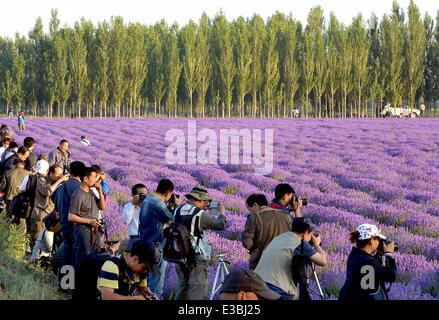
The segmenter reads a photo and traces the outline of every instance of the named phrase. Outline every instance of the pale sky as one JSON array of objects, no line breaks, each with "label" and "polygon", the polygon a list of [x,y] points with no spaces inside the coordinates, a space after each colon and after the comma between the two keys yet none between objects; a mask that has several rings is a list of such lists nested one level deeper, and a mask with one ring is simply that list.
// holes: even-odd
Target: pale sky
[{"label": "pale sky", "polygon": [[[164,19],[171,25],[175,20],[181,25],[185,24],[191,19],[197,21],[204,10],[212,18],[221,8],[225,13],[228,19],[233,19],[239,16],[250,17],[255,13],[259,14],[265,19],[277,10],[287,14],[291,12],[296,19],[305,22],[310,9],[316,5],[320,5],[324,8],[326,16],[332,11],[346,24],[350,23],[352,17],[361,12],[366,19],[374,12],[381,18],[384,13],[390,13],[393,0],[256,0],[123,0],[2,0],[0,7],[0,35],[13,37],[16,31],[26,36],[33,26],[37,17],[41,15],[44,25],[44,30],[48,32],[48,24],[50,20],[50,9],[57,8],[62,25],[67,24],[71,26],[82,17],[97,23],[99,21],[108,20],[113,16],[121,16],[127,21],[151,24]],[[434,18],[439,7],[439,0],[415,0],[423,15],[427,12]],[[400,5],[407,11],[409,0],[399,0]]]}]

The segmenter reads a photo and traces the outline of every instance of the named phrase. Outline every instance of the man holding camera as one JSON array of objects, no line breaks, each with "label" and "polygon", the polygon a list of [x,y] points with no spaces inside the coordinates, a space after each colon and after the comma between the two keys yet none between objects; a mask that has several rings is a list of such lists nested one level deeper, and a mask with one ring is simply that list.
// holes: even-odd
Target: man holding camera
[{"label": "man holding camera", "polygon": [[[158,184],[156,191],[147,195],[142,204],[139,216],[139,233],[141,241],[147,245],[155,254],[155,268],[156,272],[152,272],[148,274],[148,281],[151,291],[160,299],[162,299],[164,283],[164,279],[167,263],[163,258],[164,236],[163,231],[164,227],[171,224],[173,220],[172,212],[168,208],[167,204],[173,195],[174,189],[174,185],[172,181],[168,179],[162,179]],[[180,203],[180,199],[174,197],[176,202]]]},{"label": "man holding camera", "polygon": [[62,265],[72,265],[73,243],[73,223],[69,221],[68,217],[71,199],[74,193],[79,187],[81,183],[81,177],[87,165],[80,161],[73,161],[70,165],[69,169],[70,175],[69,179],[59,187],[53,195],[55,208],[59,215],[61,227],[61,232],[63,240],[63,245],[64,256]]},{"label": "man holding camera", "polygon": [[106,300],[150,300],[155,298],[148,288],[146,281],[146,276],[149,271],[153,259],[153,255],[143,242],[138,241],[120,257],[109,256],[108,254],[99,254],[93,253],[84,258],[82,262],[76,270],[75,285],[75,289],[73,293],[72,299],[80,301],[91,301],[99,299]]},{"label": "man holding camera", "polygon": [[[69,209],[68,220],[74,224],[73,229],[73,266],[76,268],[84,258],[94,250],[97,230],[101,225],[98,220],[99,216],[99,210],[105,210],[106,206],[106,201],[102,191],[101,184],[97,182],[97,174],[96,170],[90,167],[86,167],[83,172],[81,178],[81,183],[78,189],[73,193]],[[94,186],[98,190],[99,196],[99,200],[90,189]]]},{"label": "man holding camera", "polygon": [[[381,234],[377,226],[370,224],[363,224],[350,234],[350,241],[355,244],[347,260],[347,271],[346,280],[339,294],[339,300],[351,301],[352,300],[388,300],[388,293],[385,286],[385,282],[394,282],[396,278],[397,269],[393,254],[396,248],[394,242],[388,241],[385,236]],[[385,262],[383,266],[383,255]]]},{"label": "man holding camera", "polygon": [[287,213],[291,213],[295,217],[302,217],[302,206],[307,205],[307,199],[303,198],[297,197],[295,192],[291,185],[287,184],[278,184],[275,188],[275,199],[273,199],[271,205],[270,203],[270,208],[275,209],[281,210]]},{"label": "man holding camera", "polygon": [[[302,250],[305,257],[314,263],[322,267],[326,265],[326,254],[320,246],[321,242],[320,235],[316,236],[312,233],[312,226],[311,222],[308,218],[300,217],[293,220],[291,231],[283,233],[274,238],[263,252],[255,271],[267,284],[268,288],[280,295],[282,300],[291,300],[297,297],[297,293],[293,278],[292,268],[293,258],[299,248]],[[300,248],[301,244],[304,247]]]},{"label": "man holding camera", "polygon": [[192,246],[195,252],[195,266],[176,265],[178,287],[176,294],[176,300],[206,300],[208,293],[208,275],[209,263],[211,256],[211,245],[206,238],[205,230],[214,230],[221,231],[225,229],[226,223],[226,219],[224,215],[225,210],[223,205],[218,202],[218,216],[216,217],[208,213],[212,199],[210,198],[206,189],[202,187],[194,187],[186,197],[189,201],[175,210],[175,221],[184,224],[191,234],[192,242]]},{"label": "man holding camera", "polygon": [[241,236],[241,241],[243,245],[250,253],[249,267],[252,271],[256,268],[263,251],[277,235],[290,231],[292,222],[289,214],[284,214],[286,212],[268,207],[268,202],[266,198],[263,194],[251,194],[246,201],[246,206],[250,213],[247,217],[244,230]]},{"label": "man holding camera", "polygon": [[56,164],[49,167],[48,161],[42,160],[38,161],[36,166],[37,174],[38,175],[33,210],[31,214],[30,227],[31,240],[32,244],[32,249],[40,233],[45,227],[43,220],[48,214],[52,212],[54,208],[54,204],[51,196],[62,183],[68,180],[69,176],[62,173],[62,168]]},{"label": "man holding camera", "polygon": [[139,232],[139,220],[140,208],[143,202],[147,195],[148,191],[145,185],[141,184],[137,184],[132,187],[132,201],[125,204],[123,208],[122,217],[123,222],[128,225],[128,234],[130,239],[128,245],[129,250],[132,247],[133,243],[140,239]]}]

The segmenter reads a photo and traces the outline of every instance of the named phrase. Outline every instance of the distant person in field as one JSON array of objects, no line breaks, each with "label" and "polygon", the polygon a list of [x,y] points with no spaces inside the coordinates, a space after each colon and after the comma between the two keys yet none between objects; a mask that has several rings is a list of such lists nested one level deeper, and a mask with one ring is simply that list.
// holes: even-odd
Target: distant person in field
[{"label": "distant person in field", "polygon": [[13,117],[14,113],[14,109],[12,106],[9,110],[8,115],[9,118]]},{"label": "distant person in field", "polygon": [[126,203],[123,207],[122,216],[122,221],[128,225],[128,229],[129,241],[128,248],[132,247],[133,243],[140,239],[139,232],[139,219],[140,209],[142,205],[143,201],[148,193],[147,187],[143,184],[136,184],[131,188],[132,198],[131,202]]},{"label": "distant person in field", "polygon": [[[86,167],[82,173],[80,185],[73,194],[71,199],[68,217],[69,222],[73,222],[73,266],[76,268],[85,257],[92,252],[101,248],[96,247],[97,233],[98,229],[101,225],[98,220],[99,216],[99,210],[105,210],[106,206],[105,197],[103,193],[101,183],[97,182],[98,176],[96,170],[90,167]],[[92,186],[96,188],[99,194],[99,200],[91,190]]]},{"label": "distant person in field", "polygon": [[91,144],[89,140],[88,139],[87,140],[85,136],[81,136],[81,144],[88,146],[91,146]]},{"label": "distant person in field", "polygon": [[[291,210],[291,201],[295,192],[291,185],[284,183],[278,184],[275,188],[275,197],[270,205],[271,208],[281,210],[289,214]],[[303,200],[299,199],[297,206],[294,210],[294,217],[302,217],[302,201]]]},{"label": "distant person in field", "polygon": [[277,235],[290,231],[292,222],[290,215],[281,210],[270,208],[268,205],[268,201],[263,194],[251,194],[246,201],[246,206],[250,213],[247,218],[243,232],[241,236],[241,241],[243,245],[250,253],[249,267],[252,271],[256,268],[263,251]]},{"label": "distant person in field", "polygon": [[52,151],[49,155],[49,161],[48,161],[51,166],[57,164],[55,165],[59,165],[63,169],[63,173],[67,173],[69,168],[70,162],[70,154],[68,150],[69,148],[69,143],[67,140],[63,139],[64,140],[61,140],[58,147]]},{"label": "distant person in field", "polygon": [[20,131],[24,131],[26,127],[25,126],[25,115],[23,111],[21,111],[18,116],[18,127]]},{"label": "distant person in field", "polygon": [[33,172],[35,172],[35,167],[37,160],[38,160],[36,155],[34,152],[35,144],[35,140],[31,137],[26,137],[23,141],[23,146],[27,148],[29,151],[29,155],[27,159],[26,160],[26,164],[25,166],[26,170]]},{"label": "distant person in field", "polygon": [[68,180],[69,176],[64,175],[60,166],[56,165],[49,166],[48,162],[44,160],[40,160],[36,165],[37,175],[38,175],[35,195],[34,206],[31,216],[30,231],[32,244],[32,248],[40,233],[45,227],[43,220],[46,216],[54,210],[54,204],[52,199],[52,195],[55,191],[63,182]]},{"label": "distant person in field", "polygon": [[312,223],[307,217],[294,218],[291,231],[283,233],[274,238],[263,252],[255,271],[267,284],[270,289],[281,295],[281,300],[292,300],[298,298],[298,293],[293,278],[292,268],[294,267],[293,258],[295,254],[303,254],[306,258],[319,266],[323,267],[327,265],[326,254],[320,246],[321,242],[320,235],[316,236],[312,233]]},{"label": "distant person in field", "polygon": [[60,186],[55,192],[53,196],[54,200],[55,209],[60,215],[61,232],[63,240],[64,259],[63,260],[62,265],[72,265],[73,245],[73,223],[69,221],[68,217],[71,199],[74,193],[79,187],[81,183],[81,176],[83,176],[86,166],[83,162],[77,161],[73,161],[70,165],[70,178]]}]

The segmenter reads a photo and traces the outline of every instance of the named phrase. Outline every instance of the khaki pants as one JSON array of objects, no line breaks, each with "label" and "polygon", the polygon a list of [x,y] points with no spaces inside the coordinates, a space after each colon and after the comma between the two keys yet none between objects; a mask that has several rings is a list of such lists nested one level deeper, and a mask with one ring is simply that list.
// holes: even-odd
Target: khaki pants
[{"label": "khaki pants", "polygon": [[208,276],[209,262],[200,262],[196,261],[196,266],[192,268],[188,268],[184,266],[180,265],[176,265],[177,279],[177,285],[176,300],[206,300],[208,297]]},{"label": "khaki pants", "polygon": [[30,226],[31,246],[33,247],[34,244],[38,237],[38,236],[45,227],[45,225],[41,218],[31,218]]}]

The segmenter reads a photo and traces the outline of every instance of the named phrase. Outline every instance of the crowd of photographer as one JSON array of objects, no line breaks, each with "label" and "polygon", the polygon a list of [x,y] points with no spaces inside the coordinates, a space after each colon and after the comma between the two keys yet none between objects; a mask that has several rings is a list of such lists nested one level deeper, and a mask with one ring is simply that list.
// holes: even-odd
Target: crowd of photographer
[{"label": "crowd of photographer", "polygon": [[[131,189],[132,200],[123,206],[120,219],[128,226],[127,243],[109,241],[104,220],[107,196],[110,191],[105,175],[98,165],[86,166],[82,161],[71,161],[68,140],[62,140],[48,157],[34,154],[35,140],[28,136],[20,147],[14,142],[11,131],[2,125],[0,132],[3,146],[0,165],[0,188],[4,210],[12,223],[20,224],[26,229],[31,241],[26,251],[32,263],[52,268],[62,281],[62,266],[72,266],[75,271],[75,286],[64,290],[79,300],[100,299],[109,300],[146,300],[162,299],[167,268],[175,267],[177,278],[174,298],[178,300],[203,300],[208,298],[208,277],[212,259],[212,247],[208,240],[209,231],[223,231],[227,226],[224,205],[212,198],[205,187],[197,186],[182,197],[174,192],[174,183],[168,179],[161,179],[153,193],[142,183],[135,184]],[[320,296],[324,298],[314,266],[326,267],[328,261],[322,246],[323,235],[316,234],[314,224],[302,211],[308,199],[299,197],[291,185],[283,183],[276,186],[271,204],[263,194],[250,194],[246,200],[246,207],[249,212],[240,240],[249,253],[249,270],[237,269],[226,277],[220,288],[220,299],[310,300],[308,288],[312,274],[319,287]],[[397,248],[374,225],[362,224],[349,236],[354,246],[348,258],[346,280],[339,294],[339,300],[389,300],[386,284],[396,280],[396,263],[392,255]],[[127,248],[123,254],[118,253],[121,246]]]}]

